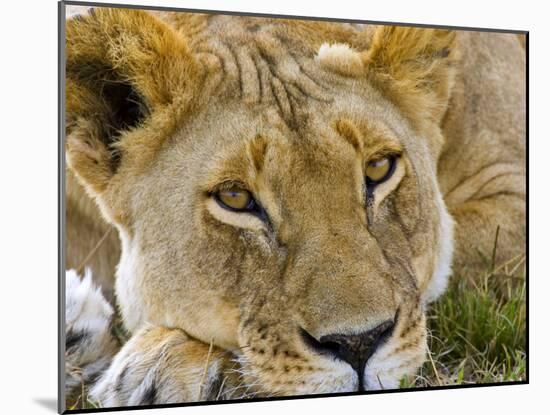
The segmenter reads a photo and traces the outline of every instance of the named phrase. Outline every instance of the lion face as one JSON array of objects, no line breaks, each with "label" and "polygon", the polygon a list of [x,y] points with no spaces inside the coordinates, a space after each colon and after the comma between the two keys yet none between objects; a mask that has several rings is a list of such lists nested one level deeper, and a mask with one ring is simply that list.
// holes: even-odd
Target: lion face
[{"label": "lion face", "polygon": [[[103,212],[120,231],[123,253],[117,272],[117,298],[127,327],[133,331],[145,322],[182,328],[194,338],[231,350],[237,357],[244,382],[258,393],[268,395],[309,394],[397,387],[401,377],[414,372],[424,361],[426,350],[425,303],[443,291],[450,264],[452,223],[440,196],[436,174],[438,129],[435,123],[411,120],[412,111],[396,102],[392,94],[370,77],[355,75],[372,56],[365,57],[342,46],[315,48],[316,53],[295,58],[296,50],[286,44],[266,41],[256,29],[247,31],[245,43],[240,28],[231,47],[221,44],[217,38],[195,50],[196,86],[170,99],[168,104],[150,104],[146,121],[117,136],[117,160],[81,138],[95,129],[81,117],[68,137],[68,162],[98,200]],[[98,160],[109,156],[108,178],[94,176],[93,163],[82,165],[82,156]],[[160,99],[143,87],[140,94],[149,100]]]},{"label": "lion face", "polygon": [[[179,132],[161,151],[153,166],[128,189],[133,208],[131,225],[125,241],[117,284],[119,299],[128,322],[154,321],[158,324],[181,327],[197,338],[229,348],[238,347],[243,368],[268,392],[303,393],[356,390],[359,383],[357,372],[320,339],[333,335],[357,335],[391,322],[366,364],[363,383],[366,388],[395,387],[401,376],[414,370],[425,359],[426,333],[422,298],[440,260],[439,241],[450,236],[442,234],[442,221],[448,220],[439,196],[428,149],[413,145],[419,139],[403,128],[389,128],[384,110],[364,99],[370,117],[355,113],[343,100],[300,109],[310,115],[300,131],[292,131],[282,123],[270,123],[262,111],[240,109],[238,103],[215,108],[199,116],[185,132]],[[390,177],[376,186],[368,183],[367,172],[370,162],[386,158],[392,161]],[[244,191],[255,207],[239,210],[223,204],[218,195],[223,192]],[[195,136],[210,143],[197,150]]]}]

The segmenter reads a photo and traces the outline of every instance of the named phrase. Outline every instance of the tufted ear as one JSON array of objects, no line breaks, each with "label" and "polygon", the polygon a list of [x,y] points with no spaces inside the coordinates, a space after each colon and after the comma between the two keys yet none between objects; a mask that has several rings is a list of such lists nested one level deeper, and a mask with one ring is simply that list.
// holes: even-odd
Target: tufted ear
[{"label": "tufted ear", "polygon": [[[93,196],[98,197],[107,189],[112,179],[127,157],[144,157],[153,153],[163,140],[158,134],[166,133],[167,123],[173,122],[176,114],[189,110],[199,79],[199,69],[184,40],[170,27],[151,14],[136,10],[97,8],[88,14],[68,20],[66,26],[66,146],[67,164]],[[136,134],[136,130],[147,130],[149,125],[148,133]],[[161,129],[157,123],[164,123]]]},{"label": "tufted ear", "polygon": [[456,45],[456,32],[448,30],[385,26],[366,29],[363,35],[365,43],[369,45],[366,51],[361,54],[361,59],[370,79],[376,85],[400,107],[417,126],[427,120],[439,123],[446,110],[454,82],[455,68],[458,57]]}]

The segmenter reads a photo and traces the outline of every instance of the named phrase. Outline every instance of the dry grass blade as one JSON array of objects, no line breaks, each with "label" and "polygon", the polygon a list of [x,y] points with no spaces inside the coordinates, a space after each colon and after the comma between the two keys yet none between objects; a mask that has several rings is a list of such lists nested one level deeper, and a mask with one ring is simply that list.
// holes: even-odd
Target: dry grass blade
[{"label": "dry grass blade", "polygon": [[224,377],[220,386],[215,400],[217,401],[220,400],[221,395],[225,385],[226,379],[227,381],[227,376],[224,376]]},{"label": "dry grass blade", "polygon": [[431,351],[428,348],[428,354],[431,365],[433,370],[436,377],[438,386],[442,386],[443,384],[441,380],[441,378],[434,362]]},{"label": "dry grass blade", "polygon": [[213,348],[213,339],[211,339],[208,352],[207,357],[204,368],[200,383],[199,382],[198,400],[202,400],[203,396],[202,395],[203,393],[204,383],[206,379],[207,374]]},{"label": "dry grass blade", "polygon": [[498,239],[500,230],[500,225],[498,225],[496,229],[496,233],[495,236],[493,249],[492,253],[491,264],[491,272],[493,272],[495,266],[496,260],[496,256],[498,243]]},{"label": "dry grass blade", "polygon": [[101,246],[106,240],[110,234],[113,228],[111,226],[105,233],[91,250],[86,257],[79,265],[77,268],[77,274],[81,275],[83,273],[85,265],[90,261],[99,249]]}]

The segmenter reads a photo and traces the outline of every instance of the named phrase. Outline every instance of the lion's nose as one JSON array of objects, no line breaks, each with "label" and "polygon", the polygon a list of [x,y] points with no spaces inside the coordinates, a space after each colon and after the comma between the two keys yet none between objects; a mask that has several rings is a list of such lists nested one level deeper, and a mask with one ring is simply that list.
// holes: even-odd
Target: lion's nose
[{"label": "lion's nose", "polygon": [[350,364],[358,373],[361,381],[364,368],[366,363],[381,343],[391,335],[394,325],[394,320],[387,320],[373,329],[356,334],[331,334],[322,336],[319,340],[316,339],[304,330],[302,330],[302,335],[307,344],[318,352],[324,354],[329,354]]}]

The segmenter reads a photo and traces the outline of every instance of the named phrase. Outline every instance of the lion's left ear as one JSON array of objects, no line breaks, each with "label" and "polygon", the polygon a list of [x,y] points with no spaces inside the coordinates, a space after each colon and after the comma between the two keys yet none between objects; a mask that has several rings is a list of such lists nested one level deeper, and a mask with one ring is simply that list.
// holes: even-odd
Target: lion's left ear
[{"label": "lion's left ear", "polygon": [[[198,93],[203,77],[202,68],[186,41],[176,30],[152,14],[145,11],[99,7],[86,15],[67,20],[66,29],[66,157],[68,166],[88,192],[97,200],[105,213],[110,194],[117,194],[112,184],[123,183],[121,171],[136,171],[137,167],[146,165],[178,122],[179,118],[191,111],[193,99]],[[111,221],[114,214],[104,214]]]},{"label": "lion's left ear", "polygon": [[454,82],[455,70],[458,54],[456,46],[456,32],[448,30],[415,28],[384,26],[366,29],[364,36],[368,36],[368,49],[361,54],[361,59],[371,81],[396,103],[415,124],[421,123],[427,119],[439,123],[446,110]]}]

